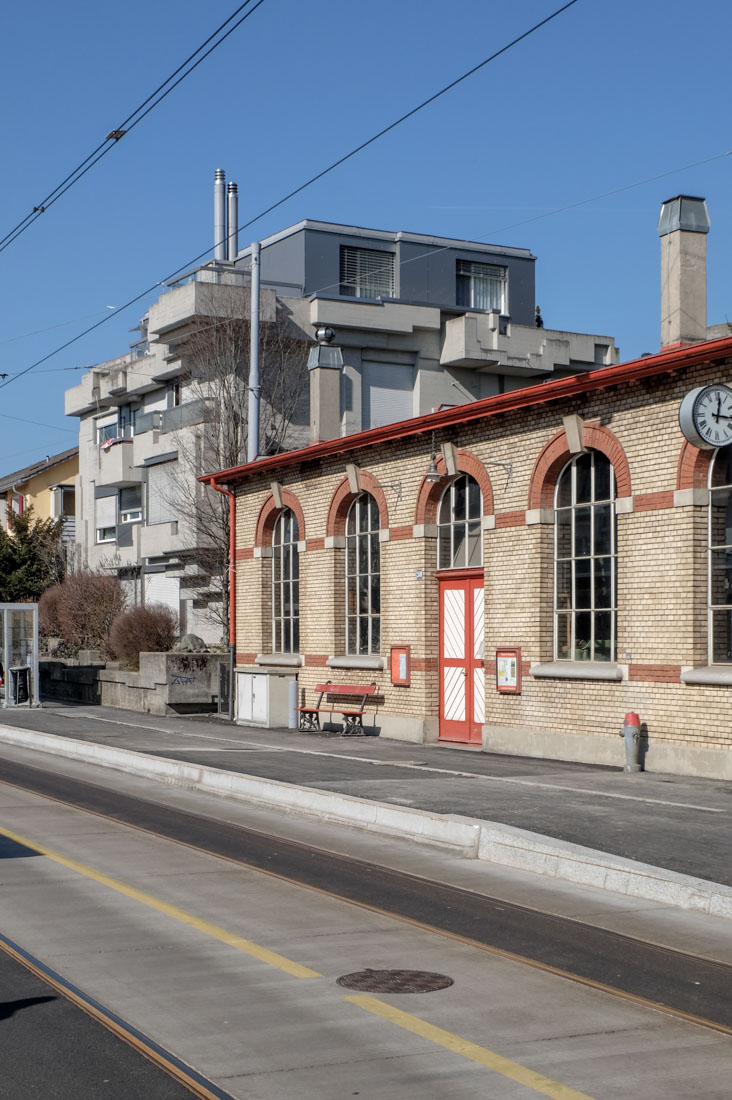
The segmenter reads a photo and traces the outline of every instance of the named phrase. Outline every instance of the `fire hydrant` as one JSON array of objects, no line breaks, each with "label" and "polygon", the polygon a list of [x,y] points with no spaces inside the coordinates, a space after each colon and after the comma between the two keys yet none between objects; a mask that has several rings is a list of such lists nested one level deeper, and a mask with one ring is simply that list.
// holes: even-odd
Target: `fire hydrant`
[{"label": "fire hydrant", "polygon": [[641,766],[639,762],[640,740],[641,727],[638,713],[628,712],[625,716],[625,723],[619,735],[625,738],[626,763],[623,770],[626,773],[636,773],[641,771]]}]

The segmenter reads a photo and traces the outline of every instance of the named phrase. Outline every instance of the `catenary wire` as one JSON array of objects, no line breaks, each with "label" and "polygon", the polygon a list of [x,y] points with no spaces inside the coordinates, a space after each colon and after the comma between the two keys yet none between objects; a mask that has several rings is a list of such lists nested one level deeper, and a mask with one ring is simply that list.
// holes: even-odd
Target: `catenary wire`
[{"label": "catenary wire", "polygon": [[[680,167],[662,172],[583,199],[577,200],[500,228],[480,232],[485,237],[500,234],[521,226],[566,212],[597,201],[614,196],[627,191],[664,178],[732,156],[732,149]],[[400,260],[399,267],[400,269],[408,264],[428,258],[450,249],[454,244],[439,247],[404,260]],[[340,286],[354,286],[358,284],[340,280],[320,287],[309,293],[316,295]],[[385,273],[392,269],[390,264],[371,270],[370,275]]]},{"label": "catenary wire", "polygon": [[[121,138],[130,132],[246,20],[265,0],[259,0],[204,53],[188,68],[189,63],[241,12],[251,4],[254,0],[246,0],[164,81],[70,173],[11,230],[0,241],[0,253],[7,248],[105,156],[113,149]],[[171,84],[174,78],[185,69],[181,76]]]},{"label": "catenary wire", "polygon": [[[373,136],[340,158],[239,227],[238,232],[242,231],[298,194],[353,157],[442,96],[547,24],[580,0],[569,1],[482,61],[429,97]],[[208,247],[171,273],[164,279],[156,282],[92,325],[2,383],[1,389],[28,373],[110,320],[115,316],[143,299],[159,287],[163,286],[209,254],[212,248]]]}]

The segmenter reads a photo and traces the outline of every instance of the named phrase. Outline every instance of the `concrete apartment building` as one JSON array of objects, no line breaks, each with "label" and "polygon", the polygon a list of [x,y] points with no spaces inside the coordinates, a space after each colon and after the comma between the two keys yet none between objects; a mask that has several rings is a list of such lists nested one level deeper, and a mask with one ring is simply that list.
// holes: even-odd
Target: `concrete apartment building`
[{"label": "concrete apartment building", "polygon": [[300,703],[317,703],[315,684],[330,681],[338,720],[338,686],[375,685],[364,721],[385,736],[412,741],[438,740],[501,752],[618,764],[625,760],[619,732],[628,711],[640,715],[646,769],[732,778],[732,336],[707,340],[705,252],[709,223],[704,200],[680,196],[664,204],[659,225],[662,260],[662,350],[655,355],[489,396],[471,403],[322,442],[207,476],[207,481],[234,491],[235,509],[237,719],[277,724],[294,679]]},{"label": "concrete apartment building", "polygon": [[[394,233],[305,220],[260,242],[262,360],[266,359],[267,333],[286,328],[290,342],[301,342],[301,366],[318,329],[332,328],[342,359],[342,370],[313,369],[285,437],[274,440],[263,427],[260,436],[261,453],[341,436],[496,395],[552,378],[559,378],[618,362],[613,338],[538,328],[534,288],[535,258],[528,250],[400,232]],[[237,249],[236,187],[231,183],[225,205],[223,172],[216,173],[214,208],[215,259],[175,281],[142,320],[139,340],[127,354],[94,367],[66,395],[66,413],[79,419],[80,486],[77,501],[77,529],[83,558],[91,568],[111,568],[128,583],[135,601],[166,603],[180,615],[181,629],[213,642],[222,640],[216,613],[218,593],[205,560],[210,541],[194,497],[180,492],[181,483],[207,468],[203,457],[197,469],[183,468],[182,453],[190,454],[205,431],[207,402],[217,397],[192,381],[186,348],[192,332],[231,317],[250,318],[251,248]],[[241,383],[241,408],[247,405],[246,382]]]}]

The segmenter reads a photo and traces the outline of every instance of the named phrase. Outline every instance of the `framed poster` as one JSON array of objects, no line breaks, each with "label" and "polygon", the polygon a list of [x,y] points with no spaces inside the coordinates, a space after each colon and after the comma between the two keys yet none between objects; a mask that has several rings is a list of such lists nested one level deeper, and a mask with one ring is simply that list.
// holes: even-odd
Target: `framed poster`
[{"label": "framed poster", "polygon": [[410,652],[410,646],[392,646],[390,663],[391,679],[392,684],[398,686],[410,686],[411,667]]},{"label": "framed poster", "polygon": [[503,647],[496,650],[496,691],[503,693],[521,694],[521,649],[517,647]]}]

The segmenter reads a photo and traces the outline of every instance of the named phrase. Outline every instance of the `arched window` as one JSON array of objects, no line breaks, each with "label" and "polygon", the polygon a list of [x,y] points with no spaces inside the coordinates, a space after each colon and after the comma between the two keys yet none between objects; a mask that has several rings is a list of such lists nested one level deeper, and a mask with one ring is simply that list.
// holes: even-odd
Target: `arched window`
[{"label": "arched window", "polygon": [[716,451],[709,470],[709,517],[708,536],[709,650],[708,659],[710,663],[732,663],[732,445]]},{"label": "arched window", "polygon": [[272,537],[272,554],[273,562],[272,577],[273,587],[272,600],[273,652],[296,653],[299,647],[299,595],[298,522],[292,510],[285,508],[280,511],[275,522]]},{"label": "arched window", "polygon": [[562,470],[555,490],[555,657],[560,660],[614,661],[615,657],[616,635],[616,581],[615,476],[609,460],[599,451],[591,451],[577,456]]},{"label": "arched window", "polygon": [[346,519],[346,641],[348,654],[378,654],[380,650],[380,546],[379,538],[380,518],[377,503],[372,496],[365,492],[358,495],[349,507]]},{"label": "arched window", "polygon": [[481,530],[482,500],[480,488],[476,480],[467,474],[461,474],[452,481],[445,490],[441,499],[438,512],[438,569],[453,568],[480,567],[482,563],[482,543]]}]

